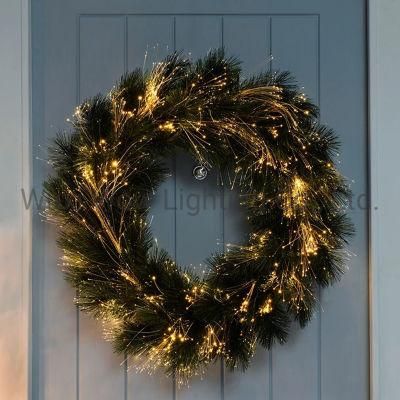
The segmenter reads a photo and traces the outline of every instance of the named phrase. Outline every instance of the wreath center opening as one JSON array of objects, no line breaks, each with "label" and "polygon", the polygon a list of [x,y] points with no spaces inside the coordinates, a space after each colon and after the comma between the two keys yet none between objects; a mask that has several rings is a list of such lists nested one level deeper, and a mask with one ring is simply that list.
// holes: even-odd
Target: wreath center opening
[{"label": "wreath center opening", "polygon": [[207,169],[207,173],[205,178],[198,180],[193,174],[194,169],[198,167],[205,168],[189,155],[178,151],[174,156],[167,158],[164,162],[169,171],[169,176],[158,188],[150,202],[148,218],[150,226],[157,247],[166,249],[179,265],[184,265],[201,277],[209,271],[207,261],[212,255],[229,251],[231,247],[243,244],[250,230],[245,210],[240,203],[241,199],[238,188],[223,181],[220,172],[217,168]]}]

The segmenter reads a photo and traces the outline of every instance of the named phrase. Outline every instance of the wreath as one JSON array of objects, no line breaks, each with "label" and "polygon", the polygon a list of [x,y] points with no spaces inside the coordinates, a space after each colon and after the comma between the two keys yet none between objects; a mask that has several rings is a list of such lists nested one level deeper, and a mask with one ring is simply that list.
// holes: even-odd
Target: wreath
[{"label": "wreath", "polygon": [[[106,336],[113,342],[117,352],[140,357],[143,369],[161,367],[183,380],[202,371],[207,364],[221,358],[229,368],[247,367],[257,345],[268,348],[275,342],[285,342],[291,320],[297,320],[302,327],[310,320],[317,303],[317,288],[332,284],[341,274],[346,258],[346,239],[353,231],[343,207],[349,194],[348,185],[334,165],[338,142],[333,132],[318,123],[318,109],[297,87],[288,73],[266,73],[244,80],[240,78],[239,61],[224,56],[223,50],[216,50],[194,63],[177,54],[171,55],[147,72],[137,70],[122,77],[117,86],[106,96],[97,96],[81,104],[74,113],[72,134],[59,134],[50,150],[50,160],[56,173],[44,183],[48,203],[47,216],[59,226],[59,245],[64,252],[62,262],[67,278],[77,290],[76,302],[80,309],[105,322]],[[208,261],[210,271],[202,279],[185,267],[178,266],[166,251],[159,249],[152,237],[147,220],[150,200],[168,173],[164,161],[178,150],[189,152],[200,165],[200,175],[211,169],[217,169],[222,180],[235,186],[240,193],[252,229],[247,243],[232,247],[225,253],[213,255]]]}]

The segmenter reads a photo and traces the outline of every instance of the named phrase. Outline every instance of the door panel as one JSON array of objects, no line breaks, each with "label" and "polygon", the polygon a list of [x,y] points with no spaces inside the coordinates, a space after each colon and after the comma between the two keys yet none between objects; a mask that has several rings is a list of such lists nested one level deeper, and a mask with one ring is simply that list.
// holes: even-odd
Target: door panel
[{"label": "door panel", "polygon": [[[260,73],[270,67],[270,16],[223,16],[223,44],[228,54],[238,56],[243,61],[242,65],[244,76]],[[259,347],[247,372],[243,375],[242,371],[226,371],[224,390],[226,399],[238,400],[247,398],[257,400],[266,399],[272,387],[271,382],[272,375],[271,362],[272,354]],[[225,197],[224,236],[227,251],[230,244],[242,243],[249,228],[240,206],[240,200],[235,190],[226,183],[225,188]],[[238,35],[238,31],[247,33],[245,35]]]},{"label": "door panel", "polygon": [[[248,371],[226,371],[220,363],[211,366],[203,377],[194,377],[189,386],[178,389],[173,379],[158,371],[151,375],[135,373],[140,366],[138,361],[114,355],[110,344],[103,340],[99,323],[77,312],[72,304],[73,292],[64,281],[57,265],[59,253],[54,244],[55,228],[41,223],[40,218],[35,216],[34,275],[33,398],[38,400],[67,399],[133,399],[257,399],[282,400],[297,398],[306,400],[333,399],[366,400],[368,396],[368,326],[367,213],[363,204],[357,204],[366,191],[366,138],[364,1],[356,0],[350,5],[343,0],[334,3],[324,0],[254,2],[244,5],[229,1],[192,3],[181,1],[127,1],[86,0],[82,1],[38,0],[33,3],[33,69],[34,153],[43,158],[38,146],[45,146],[58,129],[69,129],[65,120],[76,104],[89,96],[109,90],[123,73],[135,68],[147,68],[173,50],[181,51],[194,59],[223,44],[229,54],[243,60],[244,76],[270,68],[291,71],[309,96],[321,107],[321,120],[336,129],[344,146],[340,157],[344,173],[355,180],[353,187],[356,197],[348,209],[358,231],[349,248],[359,257],[352,257],[342,281],[332,289],[323,290],[320,297],[321,306],[314,319],[303,331],[293,326],[289,342],[284,346],[277,345],[269,352],[259,348]],[[212,172],[200,183],[191,176],[195,162],[183,153],[167,161],[172,176],[161,185],[152,203],[149,221],[158,245],[165,248],[182,265],[192,266],[199,275],[206,272],[204,261],[212,253],[242,241],[248,229],[236,192],[227,184],[221,186],[217,174]],[[43,179],[50,171],[39,159],[34,166],[34,182],[38,192]]]},{"label": "door panel", "polygon": [[[319,47],[318,16],[314,15],[292,15],[288,16],[272,16],[270,29],[272,61],[272,69],[277,70],[289,70],[304,87],[304,92],[318,104],[319,82],[318,71],[319,67],[318,52]],[[313,319],[305,330],[296,329],[286,345],[272,350],[273,377],[272,382],[272,395],[274,400],[284,400],[295,397],[300,393],[302,398],[306,399],[315,400],[319,399],[320,371],[319,365],[320,361],[320,314],[318,310]],[[301,375],[297,372],[301,370]]]},{"label": "door panel", "polygon": [[[38,204],[33,214],[33,229],[32,292],[33,297],[32,312],[32,390],[34,399],[57,399],[61,400],[76,399],[78,394],[78,386],[77,382],[79,366],[78,357],[78,314],[71,301],[74,296],[74,290],[69,287],[60,273],[59,252],[54,244],[57,229],[53,226],[44,224],[39,212],[45,206]],[[77,25],[75,15],[61,19],[62,13],[53,12],[51,19],[44,4],[32,3],[33,24],[39,29],[32,28],[32,94],[34,98],[32,105],[32,140],[34,161],[33,170],[33,186],[40,198],[42,181],[50,172],[49,166],[43,161],[46,157],[45,149],[49,138],[54,136],[56,130],[66,128],[65,118],[77,103],[76,83],[77,79],[76,70]],[[64,42],[62,48],[59,44],[60,39],[58,35],[47,35],[47,31],[56,32],[64,25]],[[49,58],[53,60],[52,68],[46,68]],[[53,106],[49,107],[45,99],[51,99]],[[66,29],[68,25],[74,28],[71,30]],[[55,22],[60,19],[64,24]]]},{"label": "door panel", "polygon": [[[114,16],[97,17],[84,16],[79,18],[79,32],[78,87],[79,102],[99,93],[105,93],[111,89],[117,77],[123,75],[125,68],[125,36],[124,17]],[[79,398],[83,400],[95,399],[104,400],[116,397],[123,398],[124,392],[124,372],[120,365],[124,362],[122,357],[115,356],[110,345],[104,341],[100,324],[96,320],[79,312],[78,319],[78,340],[79,350],[78,354],[79,372],[78,380],[79,388]]]},{"label": "door panel", "polygon": [[[192,171],[195,164],[187,155],[178,154],[176,162],[176,197],[177,201],[176,224],[176,259],[179,265],[188,265],[192,268],[201,276],[206,272],[205,259],[214,253],[223,249],[223,224],[222,191],[218,183],[218,174],[212,170],[204,181],[197,181],[193,178]],[[186,52],[191,59],[196,59],[213,48],[219,48],[222,44],[222,25],[220,16],[193,16],[187,15],[175,17],[175,50]],[[219,361],[208,369],[205,379],[197,376],[193,379],[189,388],[183,387],[178,394],[179,400],[201,399],[206,398],[212,400],[220,400],[221,380],[221,366]]]},{"label": "door panel", "polygon": [[[145,69],[151,68],[151,65],[172,52],[174,48],[174,18],[170,16],[128,16],[126,21],[127,27],[126,55],[128,62],[128,71],[138,68]],[[171,172],[171,177],[162,183],[151,205],[149,221],[155,240],[174,257],[176,245],[175,234],[175,160],[167,160],[167,165]],[[126,398],[134,400],[160,399],[172,399],[174,395],[174,383],[172,377],[166,377],[162,371],[155,371],[151,376],[144,372],[139,374],[136,368],[140,368],[140,363],[136,360],[128,359],[127,388]],[[148,29],[152,25],[158,26],[156,30]]]}]

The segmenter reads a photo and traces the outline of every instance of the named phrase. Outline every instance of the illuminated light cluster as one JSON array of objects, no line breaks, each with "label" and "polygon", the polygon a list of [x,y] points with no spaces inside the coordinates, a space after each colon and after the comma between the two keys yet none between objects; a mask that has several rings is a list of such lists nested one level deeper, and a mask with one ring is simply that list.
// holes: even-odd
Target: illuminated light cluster
[{"label": "illuminated light cluster", "polygon": [[82,176],[88,181],[92,183],[93,183],[94,172],[92,167],[89,165],[84,165],[82,169]]},{"label": "illuminated light cluster", "polygon": [[270,132],[274,139],[275,137],[275,139],[278,138],[279,134],[278,129],[275,127],[274,127],[270,129]]},{"label": "illuminated light cluster", "polygon": [[129,282],[135,285],[138,285],[139,283],[139,281],[130,273],[125,272],[127,271],[122,271],[121,274],[121,276]]},{"label": "illuminated light cluster", "polygon": [[203,336],[203,341],[200,347],[199,353],[203,357],[212,359],[217,355],[222,355],[225,351],[225,345],[224,341],[219,338],[222,334],[222,328],[217,328],[207,324],[206,329],[206,333],[204,337]]},{"label": "illuminated light cluster", "polygon": [[272,299],[268,299],[260,308],[259,313],[262,315],[268,314],[272,312],[273,309],[272,304]]},{"label": "illuminated light cluster", "polygon": [[159,127],[160,130],[170,132],[176,132],[176,129],[173,123],[169,121],[168,121],[163,124],[160,124]]},{"label": "illuminated light cluster", "polygon": [[304,180],[297,176],[295,176],[292,181],[292,183],[289,187],[289,191],[283,194],[283,203],[284,215],[288,218],[296,217],[298,212],[303,212],[306,206],[306,202],[308,198],[308,184]]},{"label": "illuminated light cluster", "polygon": [[[248,313],[248,310],[251,298],[253,294],[256,284],[255,282],[252,282],[249,290],[247,294],[243,300],[241,304],[239,309],[239,313],[246,314]],[[245,320],[245,318],[243,316],[240,320],[240,322],[244,322]]]},{"label": "illuminated light cluster", "polygon": [[[138,370],[144,371],[146,370],[150,372],[155,370],[159,366],[167,367],[169,364],[169,359],[174,349],[177,344],[181,344],[191,339],[187,335],[187,333],[180,328],[174,325],[169,327],[163,335],[161,342],[155,345],[151,346],[149,350],[142,354],[140,358],[141,364]],[[183,376],[185,375],[183,371],[179,372]]]},{"label": "illuminated light cluster", "polygon": [[313,255],[317,255],[318,247],[318,241],[316,237],[316,235],[314,231],[309,223],[301,223],[300,228],[303,245],[303,249],[302,254]]},{"label": "illuminated light cluster", "polygon": [[[201,298],[201,297],[206,291],[204,283],[201,287],[195,285],[189,292],[185,294],[185,299],[189,305],[185,308],[188,309],[189,309],[190,306],[195,303],[197,299]],[[190,279],[188,278],[187,278],[188,280]]]}]

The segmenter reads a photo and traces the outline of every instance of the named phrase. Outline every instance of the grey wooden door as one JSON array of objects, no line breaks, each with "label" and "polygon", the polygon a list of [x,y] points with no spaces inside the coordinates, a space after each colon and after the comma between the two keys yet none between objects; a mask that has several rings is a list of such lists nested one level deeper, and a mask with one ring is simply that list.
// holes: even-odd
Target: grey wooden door
[{"label": "grey wooden door", "polygon": [[[354,201],[348,207],[357,231],[351,243],[349,269],[340,283],[320,293],[320,308],[311,324],[302,331],[294,327],[288,343],[269,352],[259,349],[247,373],[225,371],[221,364],[213,365],[202,379],[194,378],[189,388],[177,388],[172,380],[157,372],[153,375],[136,374],[134,360],[127,361],[113,354],[111,345],[103,341],[100,323],[78,313],[72,303],[74,292],[64,281],[58,265],[59,252],[55,245],[56,228],[41,223],[39,215],[35,215],[33,250],[33,366],[32,386],[34,400],[107,400],[195,399],[344,400],[366,400],[368,396],[368,275],[366,188],[366,158],[367,150],[366,105],[365,0],[270,0],[244,1],[124,0],[33,0],[33,151],[35,156],[34,183],[38,193],[49,168],[41,159],[45,157],[43,149],[58,130],[69,129],[66,120],[75,105],[88,96],[110,89],[121,74],[135,67],[145,67],[173,50],[182,50],[194,58],[203,55],[211,48],[224,46],[228,53],[240,57],[245,73],[254,73],[269,68],[291,70],[305,90],[321,107],[321,119],[339,133],[343,146],[340,157],[342,172],[353,180]],[[181,154],[170,162],[172,177],[160,187],[152,206],[152,228],[160,246],[164,247],[182,264],[193,264],[201,274],[207,256],[229,244],[240,242],[246,229],[236,194],[218,184],[214,174],[201,183],[192,178],[193,161]]]}]

